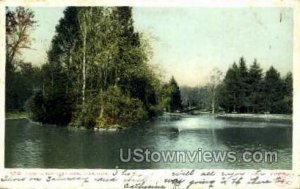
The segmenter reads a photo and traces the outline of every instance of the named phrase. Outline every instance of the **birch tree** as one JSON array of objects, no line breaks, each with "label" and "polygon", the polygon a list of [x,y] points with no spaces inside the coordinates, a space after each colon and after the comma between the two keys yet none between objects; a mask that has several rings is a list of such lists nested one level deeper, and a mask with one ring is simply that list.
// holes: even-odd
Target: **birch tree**
[{"label": "birch tree", "polygon": [[222,80],[223,76],[223,74],[218,68],[214,68],[211,73],[210,78],[209,84],[208,84],[211,91],[211,104],[212,114],[216,113],[215,112],[216,100],[217,88],[220,84]]},{"label": "birch tree", "polygon": [[86,7],[88,8],[81,8],[78,15],[78,20],[80,29],[80,33],[82,38],[82,106],[84,110],[85,105],[86,79],[86,62],[87,56],[86,58],[87,52],[87,40],[88,34],[90,30],[92,22],[92,8],[90,7]]}]

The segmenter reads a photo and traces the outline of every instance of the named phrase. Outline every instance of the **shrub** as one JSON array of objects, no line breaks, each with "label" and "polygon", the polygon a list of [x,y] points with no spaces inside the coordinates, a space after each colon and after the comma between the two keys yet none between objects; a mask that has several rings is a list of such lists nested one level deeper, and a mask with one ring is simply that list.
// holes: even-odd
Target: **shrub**
[{"label": "shrub", "polygon": [[102,94],[99,95],[97,99],[99,100],[101,108],[99,113],[96,119],[96,127],[126,127],[131,126],[136,124],[142,120],[146,117],[146,113],[143,107],[143,103],[138,99],[132,98],[124,93],[120,88],[116,86],[108,87],[108,90]]},{"label": "shrub", "polygon": [[34,120],[35,121],[42,122],[44,121],[45,111],[44,102],[44,98],[42,93],[41,90],[36,90],[33,95],[28,99],[25,105],[26,111],[30,113],[29,114],[30,119]]},{"label": "shrub", "polygon": [[40,90],[37,90],[27,102],[26,104],[26,108],[29,113],[30,118],[35,121],[46,123],[53,124],[60,126],[67,126],[71,119],[72,105],[71,100],[66,97],[62,95],[53,95],[45,97]]}]

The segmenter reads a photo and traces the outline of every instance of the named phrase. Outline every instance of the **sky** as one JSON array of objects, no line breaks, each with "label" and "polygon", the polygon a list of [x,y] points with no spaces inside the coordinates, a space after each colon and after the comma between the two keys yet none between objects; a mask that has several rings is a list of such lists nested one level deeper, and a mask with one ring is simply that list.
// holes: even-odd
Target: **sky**
[{"label": "sky", "polygon": [[[180,86],[184,85],[193,86],[204,85],[208,80],[210,74],[213,69],[217,68],[225,74],[227,70],[234,62],[238,62],[241,56],[244,57],[248,66],[253,63],[255,57],[265,72],[272,64],[283,75],[292,70],[293,52],[293,18],[292,9],[286,8],[214,8],[188,7],[180,8],[172,7],[133,7],[133,15],[135,30],[144,34],[149,40],[153,53],[150,63],[158,66],[164,76],[164,80],[168,81],[172,75],[174,76]],[[38,26],[33,30],[31,36],[35,39],[32,44],[32,50],[23,51],[23,57],[25,61],[31,62],[35,65],[40,65],[46,62],[47,58],[46,52],[49,48],[51,40],[55,33],[55,27],[63,14],[64,7],[41,8],[35,7],[32,9],[38,22]]]}]

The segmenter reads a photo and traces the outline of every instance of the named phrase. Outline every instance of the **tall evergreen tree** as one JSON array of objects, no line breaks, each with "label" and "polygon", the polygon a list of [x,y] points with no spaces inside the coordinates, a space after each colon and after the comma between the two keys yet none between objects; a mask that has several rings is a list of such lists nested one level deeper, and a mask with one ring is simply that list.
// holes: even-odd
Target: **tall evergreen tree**
[{"label": "tall evergreen tree", "polygon": [[264,80],[264,101],[265,111],[267,111],[271,113],[280,113],[281,111],[280,104],[280,100],[283,99],[284,94],[283,91],[283,85],[282,81],[280,77],[280,74],[272,65],[269,70],[266,72]]},{"label": "tall evergreen tree", "polygon": [[223,83],[221,87],[220,95],[219,97],[220,101],[220,105],[224,107],[228,112],[234,112],[238,111],[238,106],[239,100],[238,102],[239,88],[240,90],[238,83],[240,78],[239,77],[239,68],[235,62],[234,62],[231,68],[230,67],[226,73]]},{"label": "tall evergreen tree", "polygon": [[262,70],[257,62],[256,58],[250,68],[249,73],[249,81],[249,99],[251,110],[251,112],[256,113],[258,113],[261,109],[261,104],[263,96],[262,95],[262,79],[263,73],[262,75]]},{"label": "tall evergreen tree", "polygon": [[248,72],[247,67],[243,58],[241,58],[238,67],[235,62],[230,69],[229,68],[222,83],[220,85],[220,89],[218,93],[219,103],[221,107],[225,108],[225,111],[230,112],[245,113],[243,112],[261,113],[259,112],[282,113],[292,113],[292,74],[288,73],[284,79],[280,78],[280,74],[273,66],[266,72],[264,78],[262,70],[255,59],[253,63],[250,67]]},{"label": "tall evergreen tree", "polygon": [[239,67],[238,78],[237,83],[238,81],[238,91],[237,95],[238,99],[238,111],[241,112],[248,112],[249,105],[249,101],[248,97],[249,93],[249,89],[248,80],[249,80],[248,75],[248,71],[246,63],[243,57],[241,57],[239,63]]},{"label": "tall evergreen tree", "polygon": [[[79,91],[81,82],[80,71],[81,71],[79,51],[81,45],[81,41],[79,37],[79,27],[77,18],[78,12],[77,8],[73,7],[67,7],[64,12],[64,17],[60,19],[59,23],[56,27],[56,34],[52,40],[50,49],[48,52],[48,62],[42,66],[42,75],[43,73],[42,82],[43,82],[42,87],[43,105],[45,113],[42,120],[37,120],[53,124],[64,125],[70,122],[72,116],[72,112],[76,105],[76,100],[78,103],[80,95]],[[41,95],[37,91],[36,95]],[[42,116],[35,116],[40,118]]]},{"label": "tall evergreen tree", "polygon": [[287,113],[291,114],[293,111],[293,82],[292,73],[290,72],[289,71],[283,79],[283,90],[284,96],[282,102],[282,111],[283,113]]}]

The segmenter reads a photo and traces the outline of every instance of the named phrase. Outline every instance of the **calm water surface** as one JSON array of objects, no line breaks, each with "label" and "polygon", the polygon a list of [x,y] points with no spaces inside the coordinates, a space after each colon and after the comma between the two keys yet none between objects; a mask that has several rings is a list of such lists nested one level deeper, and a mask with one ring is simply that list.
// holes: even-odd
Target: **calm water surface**
[{"label": "calm water surface", "polygon": [[[168,116],[164,116],[147,123],[142,126],[120,131],[97,131],[80,129],[60,128],[50,126],[46,127],[31,123],[25,119],[15,120],[6,120],[5,139],[5,167],[10,168],[114,168],[116,167],[121,168],[138,169],[189,168],[244,169],[292,169],[292,125],[287,123],[256,122],[244,121],[223,120],[214,118],[208,115],[194,116],[185,115],[180,119],[173,119]],[[121,147],[124,151],[124,157],[128,157],[128,149],[140,148],[152,151],[188,151],[192,152],[201,150],[202,152],[207,151],[232,151],[236,152],[239,158],[244,151],[276,151],[278,154],[278,161],[273,163],[261,163],[239,161],[233,162],[199,162],[197,158],[195,162],[186,161],[185,163],[181,162],[146,162],[140,163],[131,161],[126,163],[120,161],[120,151]]]}]

